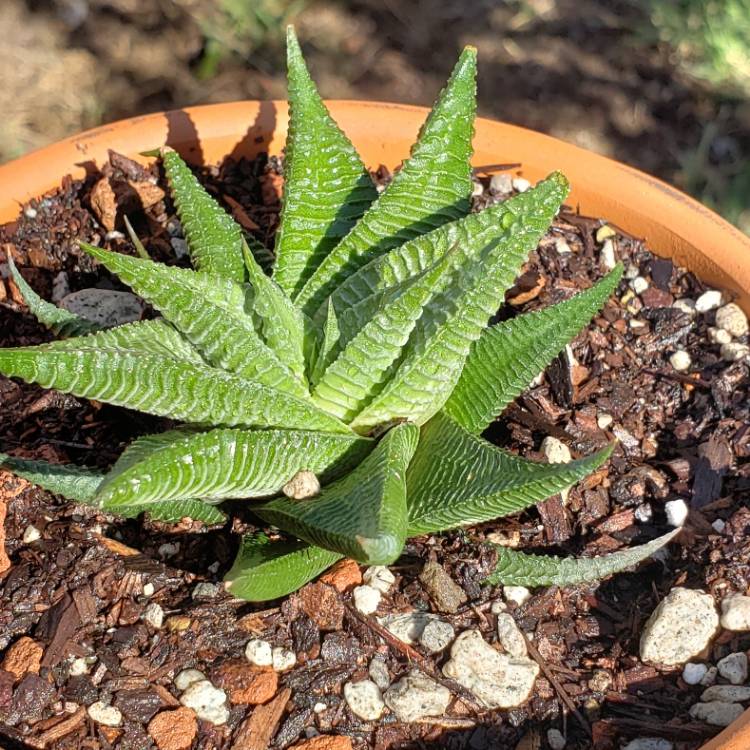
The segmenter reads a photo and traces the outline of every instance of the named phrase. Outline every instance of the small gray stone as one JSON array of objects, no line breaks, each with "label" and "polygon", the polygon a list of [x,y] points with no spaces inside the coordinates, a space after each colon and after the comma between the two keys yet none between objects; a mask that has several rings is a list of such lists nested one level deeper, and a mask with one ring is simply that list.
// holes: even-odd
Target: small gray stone
[{"label": "small gray stone", "polygon": [[645,626],[640,641],[640,652],[642,660],[648,663],[672,666],[683,664],[705,649],[718,629],[718,617],[712,596],[700,591],[675,586],[655,609]]},{"label": "small gray stone", "polygon": [[700,684],[705,687],[712,686],[716,681],[718,674],[718,669],[714,666],[710,666],[703,678],[701,679]]},{"label": "small gray stone", "polygon": [[455,630],[451,624],[442,620],[436,619],[431,619],[425,626],[419,638],[419,642],[425,649],[431,653],[437,653],[441,652],[449,646],[455,637]]},{"label": "small gray stone", "polygon": [[750,356],[750,348],[748,345],[738,342],[730,342],[721,345],[720,349],[720,353],[723,360],[729,362],[739,361],[740,360]]},{"label": "small gray stone", "polygon": [[140,299],[130,292],[125,292],[93,288],[87,288],[67,295],[60,300],[61,307],[101,327],[110,327],[140,320],[144,311],[144,306]]},{"label": "small gray stone", "polygon": [[652,738],[636,738],[628,743],[623,750],[674,750],[674,746],[672,742],[662,738]]},{"label": "small gray stone", "polygon": [[348,682],[344,685],[344,697],[352,713],[366,721],[375,721],[380,717],[385,706],[379,687],[372,680],[364,680],[356,683]]},{"label": "small gray stone", "polygon": [[706,702],[721,702],[738,703],[750,701],[750,687],[733,685],[714,685],[704,690],[701,696],[701,701]]},{"label": "small gray stone", "polygon": [[731,594],[723,599],[721,603],[721,626],[728,630],[736,632],[746,632],[750,631],[750,596],[746,596],[739,594]]},{"label": "small gray stone", "polygon": [[282,487],[283,494],[292,499],[297,500],[306,500],[319,494],[321,489],[320,483],[316,475],[312,471],[306,470],[300,470]]},{"label": "small gray stone", "polygon": [[733,723],[744,711],[743,707],[739,704],[722,702],[698,703],[692,706],[689,713],[692,718],[714,726],[725,727]]},{"label": "small gray stone", "polygon": [[523,634],[516,623],[512,615],[507,612],[502,612],[497,614],[497,630],[499,643],[507,654],[514,657],[526,657],[528,654],[527,645]]},{"label": "small gray stone", "polygon": [[708,667],[704,664],[694,663],[687,663],[683,669],[682,678],[687,685],[695,685],[700,684],[701,681],[705,676],[708,671]]},{"label": "small gray stone", "polygon": [[457,584],[452,579],[442,566],[434,561],[429,561],[424,567],[419,576],[420,581],[435,604],[436,608],[441,612],[454,613],[467,601],[467,596],[463,589]]},{"label": "small gray stone", "polygon": [[748,674],[748,660],[747,655],[743,652],[736,652],[728,655],[720,660],[717,664],[718,673],[733,685],[741,685],[747,680]]},{"label": "small gray stone", "polygon": [[70,287],[68,275],[65,271],[60,271],[55,276],[53,280],[51,298],[52,302],[57,303],[70,293]]},{"label": "small gray stone", "polygon": [[451,695],[449,690],[417,670],[411,672],[388,689],[384,696],[386,704],[401,722],[408,723],[422,718],[443,715],[447,709],[451,699]]},{"label": "small gray stone", "polygon": [[421,612],[412,612],[410,613],[401,613],[378,618],[378,622],[401,641],[410,645],[415,645],[419,640],[427,624],[433,620],[440,619],[437,615]]},{"label": "small gray stone", "polygon": [[148,604],[141,615],[142,619],[156,629],[160,629],[162,627],[164,619],[164,611],[160,604],[153,602]]},{"label": "small gray stone", "polygon": [[382,690],[386,690],[390,684],[390,676],[384,660],[376,656],[376,657],[371,660],[368,670],[371,680]]},{"label": "small gray stone", "polygon": [[508,194],[512,192],[513,188],[511,175],[505,173],[500,173],[493,175],[490,181],[490,191],[497,194]]},{"label": "small gray stone", "polygon": [[199,582],[194,588],[191,595],[194,600],[206,600],[215,598],[220,593],[220,587],[216,584],[208,582]]},{"label": "small gray stone", "polygon": [[475,695],[480,702],[488,708],[510,708],[520,705],[528,700],[539,672],[537,663],[527,658],[516,658],[498,652],[485,642],[478,630],[467,630],[460,634],[451,648],[451,658],[443,667],[443,673],[456,681]]},{"label": "small gray stone", "polygon": [[547,742],[551,750],[564,750],[566,744],[566,740],[562,733],[557,728],[550,728],[547,732]]}]

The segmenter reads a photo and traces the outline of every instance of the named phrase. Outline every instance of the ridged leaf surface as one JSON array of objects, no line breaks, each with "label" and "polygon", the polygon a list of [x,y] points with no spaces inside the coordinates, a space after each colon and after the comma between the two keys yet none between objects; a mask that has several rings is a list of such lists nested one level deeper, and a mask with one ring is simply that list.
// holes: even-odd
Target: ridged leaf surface
[{"label": "ridged leaf surface", "polygon": [[352,144],[332,119],[310,77],[294,32],[290,27],[287,36],[289,107],[289,123],[284,162],[284,185],[281,216],[275,245],[276,263],[273,276],[276,282],[293,298],[327,255],[347,234],[377,196],[377,192],[367,171]]},{"label": "ridged leaf surface", "polygon": [[244,536],[234,563],[224,579],[230,592],[235,596],[250,601],[266,601],[284,596],[298,589],[324,571],[343,556],[339,553],[313,546],[301,541],[272,541],[262,534]]},{"label": "ridged leaf surface", "polygon": [[611,454],[611,446],[590,456],[565,464],[544,464],[530,461],[509,453],[466,431],[445,414],[441,413],[424,426],[417,451],[407,473],[409,532],[421,534],[484,522],[520,511],[570,486],[599,467]]},{"label": "ridged leaf surface", "polygon": [[562,558],[554,556],[533,555],[516,551],[506,547],[496,546],[498,557],[495,571],[485,582],[492,584],[516,585],[529,587],[546,586],[567,586],[585,582],[596,581],[634,566],[651,556],[674,538],[682,530],[678,528],[645,544],[593,558]]},{"label": "ridged leaf surface", "polygon": [[192,423],[220,426],[245,426],[314,429],[331,432],[349,432],[347,427],[309,402],[280,391],[211,367],[133,349],[93,350],[86,341],[90,336],[35,347],[0,349],[0,373],[75,395]]},{"label": "ridged leaf surface", "polygon": [[410,157],[396,174],[391,182],[352,230],[329,254],[306,283],[296,300],[309,316],[313,314],[329,295],[348,275],[374,258],[403,243],[467,213],[472,186],[470,164],[475,104],[476,49],[466,48],[422,129]]},{"label": "ridged leaf surface", "polygon": [[534,198],[523,213],[504,215],[503,220],[509,231],[485,247],[473,267],[460,266],[455,272],[453,283],[442,293],[435,296],[425,308],[406,348],[404,358],[381,392],[352,422],[353,429],[365,433],[377,426],[395,419],[403,419],[422,424],[439,411],[454,389],[472,345],[479,337],[498,308],[524,260],[546,230],[567,193],[569,183],[559,174],[553,174],[534,189]]},{"label": "ridged leaf surface", "polygon": [[130,504],[136,500],[142,503],[194,497],[215,501],[231,498],[261,497],[276,494],[299,470],[309,470],[327,481],[356,465],[372,447],[372,441],[348,435],[295,430],[262,430],[216,429],[205,432],[173,431],[159,435],[140,438],[125,452],[99,489],[98,499],[113,507]]},{"label": "ridged leaf surface", "polygon": [[[321,342],[313,348],[312,361],[310,377],[310,384],[314,387],[322,377],[332,362],[338,350],[341,334],[335,310],[329,299],[326,309],[327,310],[325,322],[320,333],[316,338]],[[310,337],[315,336],[311,331]]]},{"label": "ridged leaf surface", "polygon": [[440,286],[445,284],[445,278],[452,267],[453,255],[448,253],[426,270],[403,284],[398,293],[387,298],[364,326],[349,342],[341,353],[328,368],[313,392],[313,400],[317,405],[346,422],[352,419],[382,386],[383,382],[407,341],[425,306]]},{"label": "ridged leaf surface", "polygon": [[419,430],[415,425],[403,424],[392,428],[381,440],[375,448],[352,472],[327,487],[315,498],[297,501],[286,498],[275,499],[254,510],[261,518],[313,544],[347,555],[366,564],[388,564],[397,558],[401,552],[407,531],[405,473],[419,440]]},{"label": "ridged leaf surface", "polygon": [[245,271],[242,253],[243,230],[200,184],[190,169],[176,152],[170,149],[162,149],[163,164],[194,267],[198,270],[218,275],[236,282],[244,281]]},{"label": "ridged leaf surface", "polygon": [[531,312],[498,324],[485,330],[473,346],[456,387],[445,405],[444,410],[457,422],[470,432],[478,434],[514,399],[519,395],[596,313],[615,289],[622,273],[619,266],[593,287],[566,301],[539,311]]},{"label": "ridged leaf surface", "polygon": [[183,333],[211,364],[241,376],[300,397],[308,397],[307,389],[294,374],[262,339],[256,328],[252,317],[254,302],[251,288],[221,277],[168,266],[107,251],[88,245],[81,245],[84,249],[142,297],[157,308],[171,323]]},{"label": "ridged leaf surface", "polygon": [[106,502],[102,503],[96,499],[97,491],[105,475],[99,472],[71,465],[59,465],[41,461],[36,461],[17,458],[0,453],[0,468],[7,470],[48,491],[79,503],[98,507],[104,512],[116,514],[127,518],[136,517],[147,511],[152,519],[167,522],[175,522],[187,517],[210,524],[223,523],[226,518],[224,514],[216,508],[194,499],[151,503],[146,504],[134,500],[131,504],[115,507]]},{"label": "ridged leaf surface", "polygon": [[30,311],[40,323],[58,335],[65,336],[74,336],[92,332],[98,328],[95,324],[68,311],[44,300],[34,291],[24,279],[16,267],[11,253],[7,253],[8,265],[13,279]]}]

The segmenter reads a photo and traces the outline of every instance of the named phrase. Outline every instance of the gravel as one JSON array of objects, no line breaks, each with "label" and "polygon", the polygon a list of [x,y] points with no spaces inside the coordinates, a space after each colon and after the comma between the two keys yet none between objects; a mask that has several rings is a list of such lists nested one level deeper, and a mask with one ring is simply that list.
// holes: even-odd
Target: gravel
[{"label": "gravel", "polygon": [[226,705],[227,697],[224,691],[216,687],[208,680],[200,680],[190,685],[180,698],[180,704],[194,710],[198,718],[215,725],[221,725],[227,723],[229,712]]},{"label": "gravel", "polygon": [[186,690],[193,684],[200,681],[206,680],[205,674],[199,670],[190,668],[183,670],[177,674],[174,680],[174,684],[176,689],[181,692]]},{"label": "gravel", "polygon": [[380,603],[381,597],[381,591],[369,585],[362,585],[354,588],[353,593],[353,600],[355,608],[363,614],[368,615],[374,613],[377,609]]},{"label": "gravel", "polygon": [[656,608],[647,622],[642,633],[640,644],[641,658],[647,663],[673,666],[683,664],[706,648],[718,629],[719,620],[712,596],[701,591],[675,586]]},{"label": "gravel", "polygon": [[428,717],[442,716],[445,712],[451,700],[451,694],[449,690],[417,670],[412,670],[409,674],[390,687],[386,692],[384,698],[386,704],[400,721],[407,723]]},{"label": "gravel", "polygon": [[682,678],[687,685],[696,685],[701,683],[701,681],[705,676],[708,671],[708,667],[704,664],[688,662],[685,666],[682,673]]},{"label": "gravel", "polygon": [[716,326],[725,331],[735,338],[743,336],[747,334],[749,330],[748,319],[742,309],[735,303],[730,303],[719,308],[716,312]]},{"label": "gravel", "polygon": [[248,661],[258,667],[268,667],[273,665],[273,652],[271,644],[267,641],[260,639],[252,639],[247,644],[245,648],[245,655]]},{"label": "gravel", "polygon": [[698,313],[705,313],[719,307],[722,302],[722,293],[717,290],[709,290],[699,296],[695,303],[695,308]]},{"label": "gravel", "polygon": [[366,721],[373,721],[379,719],[385,707],[380,688],[371,680],[363,680],[355,683],[347,682],[344,686],[344,697],[353,714]]},{"label": "gravel", "polygon": [[380,565],[367,568],[361,577],[364,582],[384,594],[388,593],[395,582],[395,575],[385,566]]},{"label": "gravel", "polygon": [[690,716],[695,719],[714,726],[723,727],[728,726],[736,720],[744,711],[743,707],[738,703],[717,702],[699,703],[692,706],[690,710]]},{"label": "gravel", "polygon": [[724,598],[721,603],[721,626],[727,630],[739,632],[746,632],[750,631],[750,596],[746,596],[738,594],[733,594]]},{"label": "gravel", "polygon": [[445,650],[452,642],[455,638],[455,628],[449,623],[439,619],[431,619],[425,626],[419,638],[419,643],[430,653],[439,653]]},{"label": "gravel", "polygon": [[101,701],[96,701],[87,707],[87,712],[90,718],[97,723],[105,726],[112,727],[119,726],[122,722],[122,714],[120,710],[114,706],[108,705]]},{"label": "gravel", "polygon": [[748,660],[747,655],[743,652],[735,652],[728,655],[720,660],[716,665],[720,676],[727,680],[733,685],[741,685],[748,679]]}]

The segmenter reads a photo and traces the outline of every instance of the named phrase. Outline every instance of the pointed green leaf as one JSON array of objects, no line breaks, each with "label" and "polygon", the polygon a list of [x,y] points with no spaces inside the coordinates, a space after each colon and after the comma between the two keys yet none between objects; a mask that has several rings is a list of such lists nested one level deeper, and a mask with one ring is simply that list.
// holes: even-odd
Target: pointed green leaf
[{"label": "pointed green leaf", "polygon": [[97,330],[97,326],[91,322],[44,300],[31,288],[21,275],[16,266],[11,253],[7,253],[8,265],[12,277],[30,311],[37,319],[41,323],[56,334],[63,336],[75,336]]},{"label": "pointed green leaf", "polygon": [[409,529],[412,534],[421,534],[480,523],[520,511],[569,487],[599,467],[611,454],[613,445],[588,457],[565,464],[543,464],[527,460],[502,450],[482,439],[467,432],[441,412],[424,426],[417,451],[407,473]]},{"label": "pointed green leaf", "polygon": [[165,148],[161,152],[164,168],[192,261],[196,269],[221,276],[236,282],[245,281],[245,271],[242,253],[242,229],[232,218],[206,191],[179,155],[173,149]]},{"label": "pointed green leaf", "polygon": [[682,530],[678,528],[645,544],[594,558],[561,558],[553,556],[533,555],[494,545],[498,554],[498,558],[495,570],[491,576],[486,579],[486,583],[525,586],[529,587],[546,586],[567,586],[585,582],[596,581],[634,566],[651,556],[674,538]]},{"label": "pointed green leaf", "polygon": [[274,253],[269,249],[260,241],[251,235],[245,233],[245,241],[255,261],[266,275],[271,275],[275,261]]},{"label": "pointed green leaf", "polygon": [[432,266],[400,287],[398,293],[383,300],[381,307],[350,342],[346,346],[343,351],[329,367],[313,392],[313,401],[326,411],[347,422],[353,418],[367,401],[382,388],[383,382],[407,341],[426,304],[440,287],[446,283],[446,277],[453,266],[454,254],[448,253]]},{"label": "pointed green leaf", "polygon": [[498,238],[484,249],[472,268],[459,267],[450,286],[431,300],[414,330],[401,363],[382,391],[351,423],[353,429],[365,434],[379,425],[397,419],[405,419],[421,425],[439,411],[454,389],[473,342],[479,338],[489,319],[502,303],[505,292],[513,282],[521,265],[549,226],[568,190],[568,183],[562,175],[555,173],[537,185],[523,213],[509,213],[502,217],[509,232]]},{"label": "pointed green leaf", "polygon": [[287,34],[289,105],[289,122],[284,165],[285,179],[280,223],[276,239],[274,279],[293,299],[321,262],[351,229],[378,195],[367,171],[351,143],[334,122],[319,95],[309,74],[293,29],[289,26]]},{"label": "pointed green leaf", "polygon": [[0,349],[0,373],[76,395],[183,421],[214,426],[246,426],[315,429],[331,432],[349,432],[348,428],[333,417],[319,410],[309,401],[296,398],[286,393],[214,368],[132,349],[112,350],[92,350],[86,342],[91,336],[33,347]]},{"label": "pointed green leaf", "polygon": [[254,291],[254,310],[261,320],[261,331],[265,342],[302,383],[306,383],[304,348],[305,321],[302,312],[295,307],[289,298],[274,280],[266,275],[250,251],[249,247],[243,243],[243,252],[250,283]]},{"label": "pointed green leaf", "polygon": [[53,342],[55,351],[96,350],[118,352],[123,350],[146,353],[207,366],[207,364],[198,351],[173,326],[163,319],[156,319],[125,324],[111,329],[61,341]]},{"label": "pointed green leaf", "polygon": [[403,243],[468,213],[472,186],[470,165],[471,147],[476,102],[475,96],[476,50],[468,46],[462,54],[445,89],[441,92],[421,131],[410,157],[395,175],[392,181],[352,230],[323,261],[307,282],[295,302],[311,316],[327,297],[347,276],[374,258]]},{"label": "pointed green leaf", "polygon": [[254,302],[250,288],[221,277],[165,265],[110,252],[82,243],[83,249],[155,307],[176,327],[182,332],[210,363],[243,377],[302,398],[308,398],[307,389],[261,338],[255,328],[252,316]]},{"label": "pointed green leaf", "polygon": [[60,495],[68,499],[90,505],[104,476],[101,472],[72,465],[54,464],[48,462],[18,458],[0,452],[0,468],[10,472],[54,494]]},{"label": "pointed green leaf", "polygon": [[213,501],[234,498],[262,497],[277,493],[300,470],[312,471],[325,482],[356,466],[372,448],[372,441],[350,435],[294,430],[261,430],[215,429],[206,432],[176,431],[140,438],[126,450],[99,489],[98,499],[114,508],[134,502],[145,503],[195,497]]},{"label": "pointed green leaf", "polygon": [[478,434],[515,399],[589,321],[615,289],[622,273],[621,265],[591,288],[566,301],[540,311],[528,313],[498,324],[486,330],[474,344],[455,389],[443,408],[452,418],[470,432]]},{"label": "pointed green leaf", "polygon": [[124,223],[129,236],[135,248],[137,254],[140,258],[148,260],[151,259],[143,244],[137,235],[131,223],[126,215],[123,215]]},{"label": "pointed green leaf", "polygon": [[236,558],[232,567],[225,577],[225,584],[230,593],[237,597],[250,601],[265,601],[282,597],[300,588],[336,562],[343,555],[299,541],[271,541],[264,534],[244,535]]},{"label": "pointed green leaf", "polygon": [[327,313],[322,332],[322,340],[312,358],[313,363],[310,376],[310,383],[314,387],[323,376],[325,372],[332,362],[338,349],[339,340],[341,335],[335,310],[329,298],[327,306]]},{"label": "pointed green leaf", "polygon": [[308,542],[346,555],[367,564],[388,564],[400,555],[406,535],[406,499],[405,473],[419,439],[419,430],[415,425],[403,424],[392,428],[382,439],[374,450],[349,474],[325,488],[320,495],[312,499],[296,501],[288,498],[280,498],[258,507],[255,511],[261,518]]},{"label": "pointed green leaf", "polygon": [[112,513],[127,518],[136,517],[147,511],[152,519],[167,522],[175,522],[187,517],[211,524],[222,523],[225,519],[225,515],[217,509],[198,500],[186,499],[145,505],[137,502],[116,508],[106,503],[100,503],[95,499],[97,491],[105,475],[99,472],[72,465],[61,465],[38,461],[16,458],[0,453],[0,468],[7,470],[48,491],[79,503],[99,507],[103,512]]}]

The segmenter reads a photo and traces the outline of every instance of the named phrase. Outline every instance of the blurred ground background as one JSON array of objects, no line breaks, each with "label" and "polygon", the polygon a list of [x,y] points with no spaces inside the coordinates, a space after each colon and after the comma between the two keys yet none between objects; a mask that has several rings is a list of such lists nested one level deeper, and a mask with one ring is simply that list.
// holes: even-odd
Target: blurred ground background
[{"label": "blurred ground background", "polygon": [[684,188],[750,233],[750,0],[266,0],[0,0],[0,162],[90,126],[122,117],[205,102],[285,97],[283,31],[286,23],[294,21],[323,96],[430,104],[464,44],[476,44],[480,54],[479,114],[538,129],[633,164]]}]

